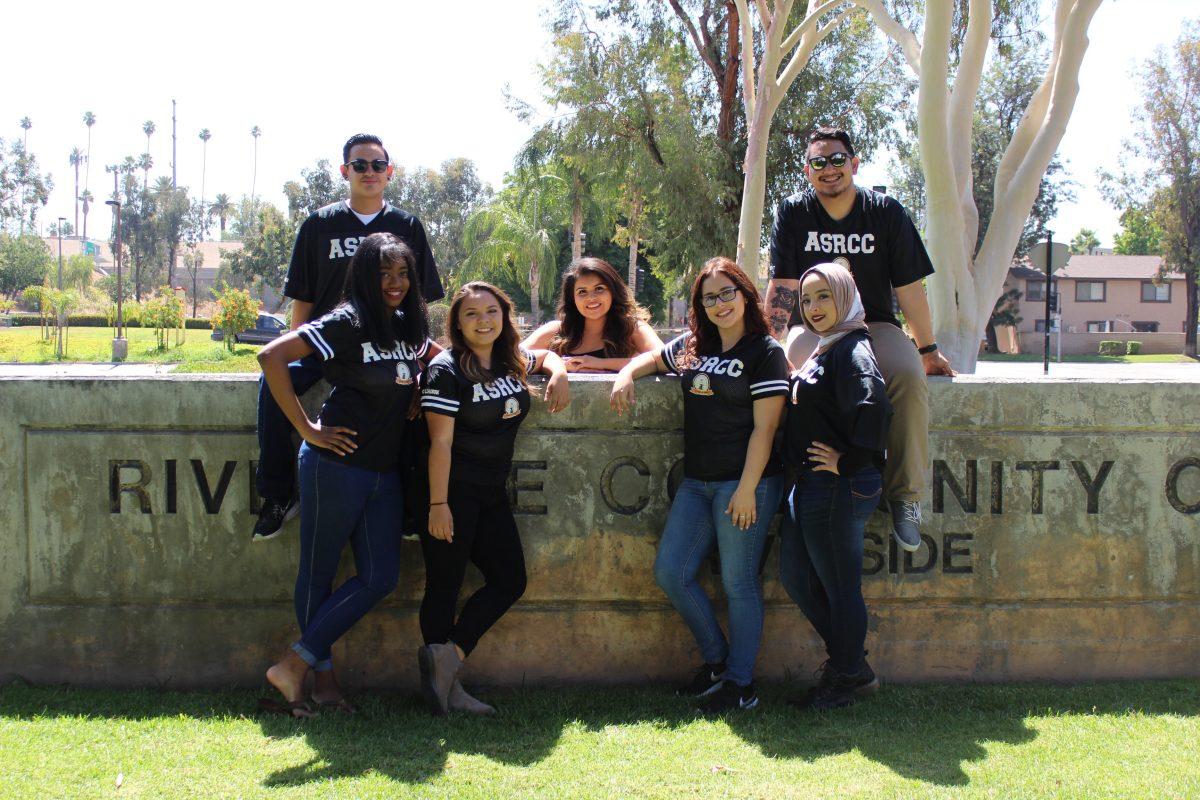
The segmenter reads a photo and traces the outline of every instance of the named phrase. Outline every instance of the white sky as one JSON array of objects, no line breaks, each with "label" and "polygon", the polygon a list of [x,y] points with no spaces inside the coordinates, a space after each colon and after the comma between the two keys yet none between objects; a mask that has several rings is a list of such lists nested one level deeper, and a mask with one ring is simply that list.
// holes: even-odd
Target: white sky
[{"label": "white sky", "polygon": [[[213,0],[196,16],[170,4],[120,0],[113,2],[23,2],[4,9],[5,46],[0,53],[5,85],[0,97],[0,138],[20,137],[19,119],[30,116],[29,146],[43,171],[52,172],[56,187],[39,220],[45,226],[59,216],[73,219],[71,149],[87,145],[82,112],[94,111],[90,189],[99,201],[89,219],[89,233],[107,232],[111,220],[102,202],[112,191],[103,166],[146,151],[142,123],[152,119],[158,128],[151,141],[152,177],[170,172],[171,99],[178,101],[178,180],[198,196],[201,180],[200,128],[211,129],[205,197],[224,192],[235,198],[250,192],[253,148],[250,128],[260,126],[258,194],[283,206],[282,184],[323,157],[338,163],[341,143],[356,130],[381,134],[395,163],[405,167],[434,166],[459,155],[474,159],[483,178],[497,186],[530,130],[505,108],[504,85],[526,101],[541,98],[535,65],[549,49],[542,0],[462,0],[456,3],[402,2],[337,6],[326,3]],[[1131,112],[1140,98],[1130,72],[1138,60],[1179,35],[1183,19],[1200,16],[1198,0],[1105,0],[1093,23],[1075,111],[1060,150],[1077,185],[1078,201],[1061,207],[1054,234],[1066,240],[1081,227],[1093,227],[1107,246],[1118,229],[1117,214],[1096,191],[1096,170],[1114,167],[1121,157],[1121,140],[1132,132]],[[887,183],[886,162],[865,167],[860,183]]]}]

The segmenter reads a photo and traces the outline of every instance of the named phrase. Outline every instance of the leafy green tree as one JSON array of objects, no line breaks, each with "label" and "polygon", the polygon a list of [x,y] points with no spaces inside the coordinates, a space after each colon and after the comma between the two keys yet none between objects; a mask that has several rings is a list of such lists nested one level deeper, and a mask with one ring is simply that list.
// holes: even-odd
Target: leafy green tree
[{"label": "leafy green tree", "polygon": [[224,344],[228,350],[233,351],[235,337],[242,332],[251,328],[257,323],[258,306],[246,290],[223,285],[216,295],[217,309],[212,319],[213,328],[222,330]]},{"label": "leafy green tree", "polygon": [[465,224],[464,244],[467,254],[459,278],[466,280],[478,277],[498,282],[506,279],[521,287],[528,295],[534,325],[540,322],[542,304],[552,304],[556,288],[558,245],[556,237],[566,229],[565,183],[555,175],[527,175],[525,182],[511,184],[490,203],[474,212]]},{"label": "leafy green tree", "polygon": [[30,286],[40,285],[49,274],[54,262],[50,251],[42,239],[34,235],[16,236],[0,233],[0,291],[10,297],[14,297]]},{"label": "leafy green tree", "polygon": [[6,150],[4,140],[0,139],[0,229],[15,230],[20,236],[27,227],[35,230],[38,210],[46,205],[54,183],[49,174],[44,175],[39,172],[36,156],[28,153],[21,142],[13,142]]},{"label": "leafy green tree", "polygon": [[155,329],[157,349],[166,350],[169,343],[169,330],[182,328],[185,309],[183,297],[169,286],[161,286],[142,306],[141,322],[143,327],[151,327]]},{"label": "leafy green tree", "polygon": [[152,190],[156,209],[155,222],[162,240],[166,247],[167,285],[175,286],[175,267],[179,248],[183,238],[191,206],[186,187],[173,187],[169,178],[161,177]]},{"label": "leafy green tree", "polygon": [[257,217],[242,236],[243,249],[234,251],[222,252],[222,263],[235,277],[247,283],[257,280],[267,286],[281,286],[285,278],[298,226],[296,221],[284,216],[273,204],[261,204]]},{"label": "leafy green tree", "polygon": [[414,214],[421,220],[440,268],[444,272],[458,268],[467,256],[463,243],[463,235],[467,221],[473,212],[487,203],[492,198],[492,188],[480,180],[475,163],[467,158],[455,158],[444,161],[437,170],[418,167],[410,171],[399,168],[385,190],[385,197],[392,205]]},{"label": "leafy green tree", "polygon": [[1074,254],[1087,255],[1100,246],[1100,243],[1094,230],[1086,228],[1082,228],[1073,238],[1070,243],[1070,252]]},{"label": "leafy green tree", "polygon": [[63,282],[64,287],[83,293],[91,286],[95,269],[95,258],[91,254],[78,253],[64,259]]},{"label": "leafy green tree", "polygon": [[343,178],[331,165],[327,159],[320,159],[313,169],[301,169],[301,179],[297,181],[288,181],[283,188],[288,201],[288,212],[291,219],[298,224],[310,214],[320,208],[344,198],[347,193]]},{"label": "leafy green tree", "polygon": [[1121,231],[1114,237],[1114,252],[1121,255],[1161,255],[1163,233],[1156,222],[1152,210],[1141,204],[1134,204],[1125,208],[1120,215]]}]

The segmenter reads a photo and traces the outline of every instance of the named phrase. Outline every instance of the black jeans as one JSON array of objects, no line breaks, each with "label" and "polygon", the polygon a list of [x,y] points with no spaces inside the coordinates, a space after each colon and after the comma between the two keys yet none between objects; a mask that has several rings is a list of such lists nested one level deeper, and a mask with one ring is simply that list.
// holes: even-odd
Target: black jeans
[{"label": "black jeans", "polygon": [[841,674],[857,674],[862,666],[868,618],[861,587],[865,525],[880,500],[882,483],[879,471],[869,466],[848,477],[825,472],[810,472],[802,477],[787,501],[787,514],[781,526],[780,578],[787,592],[825,642],[832,668]]},{"label": "black jeans", "polygon": [[[297,462],[297,449],[292,440],[293,426],[279,407],[264,380],[260,377],[258,411],[258,426],[259,458],[256,470],[256,490],[261,498],[285,501],[295,493],[295,466]],[[293,386],[297,396],[301,396],[319,382],[324,375],[319,359],[313,354],[288,365]]]},{"label": "black jeans", "polygon": [[[420,610],[421,631],[426,644],[453,642],[469,655],[481,638],[522,595],[526,587],[526,569],[521,542],[504,485],[488,486],[452,481],[448,488],[448,501],[453,520],[453,542],[447,542],[434,538],[422,527],[420,535],[426,571],[425,591]],[[455,611],[468,562],[476,564],[486,583],[468,599],[455,622]]]}]

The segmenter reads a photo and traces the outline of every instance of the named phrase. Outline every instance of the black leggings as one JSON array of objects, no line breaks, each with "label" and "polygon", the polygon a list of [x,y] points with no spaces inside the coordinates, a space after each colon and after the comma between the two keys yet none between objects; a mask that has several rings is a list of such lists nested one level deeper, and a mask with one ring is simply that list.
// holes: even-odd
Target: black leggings
[{"label": "black leggings", "polygon": [[[521,542],[504,485],[489,486],[450,481],[447,500],[453,518],[454,540],[449,543],[432,537],[425,526],[420,533],[426,572],[425,592],[420,609],[421,631],[426,644],[453,642],[469,655],[482,636],[525,593],[526,571]],[[455,623],[455,612],[468,561],[475,564],[486,583],[468,599]]]}]

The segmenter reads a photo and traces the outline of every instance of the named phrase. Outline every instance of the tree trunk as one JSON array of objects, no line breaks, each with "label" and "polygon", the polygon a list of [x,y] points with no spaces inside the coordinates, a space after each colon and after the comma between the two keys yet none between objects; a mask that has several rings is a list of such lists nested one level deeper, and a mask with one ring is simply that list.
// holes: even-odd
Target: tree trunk
[{"label": "tree trunk", "polygon": [[1193,358],[1197,358],[1197,334],[1198,314],[1197,277],[1195,273],[1189,270],[1185,274],[1185,283],[1187,295],[1185,325],[1184,355]]},{"label": "tree trunk", "polygon": [[535,258],[531,263],[528,276],[530,289],[530,304],[532,319],[532,326],[536,328],[540,323],[540,273],[539,266]]},{"label": "tree trunk", "polygon": [[583,220],[582,197],[581,193],[576,193],[573,205],[572,214],[572,261],[579,260],[582,256],[582,234]]},{"label": "tree trunk", "polygon": [[766,157],[771,125],[769,114],[765,113],[770,101],[765,91],[758,101],[758,112],[750,125],[744,169],[744,178],[736,257],[737,262],[757,286],[760,258],[762,222],[765,204],[766,174]]},{"label": "tree trunk", "polygon": [[[197,291],[198,277],[198,269],[196,274],[193,275],[192,288],[192,308],[193,310],[192,317],[195,318],[197,314],[198,290]],[[186,320],[184,325],[186,328]]]},{"label": "tree trunk", "polygon": [[986,326],[985,332],[988,352],[995,354],[999,352],[999,347],[997,334],[995,325],[993,321],[989,320]]},{"label": "tree trunk", "polygon": [[74,165],[74,185],[75,189],[74,194],[75,199],[74,206],[74,230],[77,236],[79,233],[79,192],[78,188],[79,180],[79,165],[77,161]]},{"label": "tree trunk", "polygon": [[631,202],[628,231],[629,235],[629,251],[627,281],[630,292],[636,297],[637,280],[637,265],[641,216],[643,208],[643,200],[640,194],[635,194]]}]

